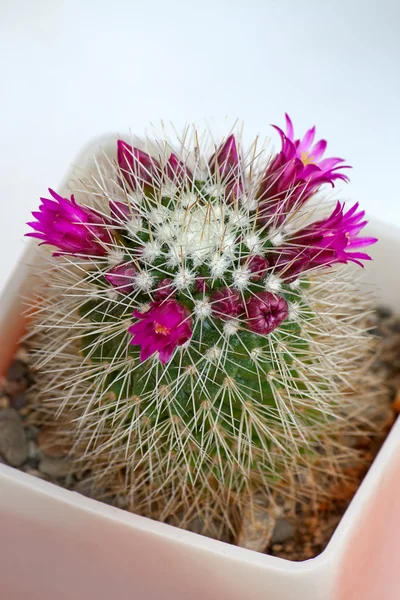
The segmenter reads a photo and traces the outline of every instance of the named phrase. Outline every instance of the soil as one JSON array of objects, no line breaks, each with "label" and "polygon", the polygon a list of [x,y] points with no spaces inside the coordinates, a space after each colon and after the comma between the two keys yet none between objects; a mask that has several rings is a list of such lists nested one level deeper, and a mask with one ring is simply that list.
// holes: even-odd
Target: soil
[{"label": "soil", "polygon": [[[29,350],[22,346],[18,350],[9,368],[5,378],[0,379],[0,462],[10,465],[32,475],[90,496],[90,488],[84,480],[79,481],[69,474],[68,449],[63,447],[50,431],[32,426],[29,390],[34,378],[29,367]],[[349,466],[348,483],[337,484],[330,494],[331,501],[323,501],[318,504],[299,504],[294,515],[283,512],[275,522],[273,534],[267,550],[268,554],[295,561],[300,561],[315,557],[322,552],[328,543],[341,518],[365,475],[366,469],[355,472]],[[393,316],[389,310],[379,308],[373,326],[373,333],[383,338],[383,350],[373,368],[383,370],[392,397],[393,419],[400,413],[400,316]],[[360,440],[359,450],[365,454],[365,464],[371,464],[376,454],[384,440],[365,437]],[[106,503],[114,504],[114,498],[103,498]]]}]

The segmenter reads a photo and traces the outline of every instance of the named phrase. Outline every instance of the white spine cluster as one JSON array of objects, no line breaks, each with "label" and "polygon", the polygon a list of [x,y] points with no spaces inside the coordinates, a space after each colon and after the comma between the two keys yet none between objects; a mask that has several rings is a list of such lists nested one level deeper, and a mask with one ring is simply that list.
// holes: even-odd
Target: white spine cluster
[{"label": "white spine cluster", "polygon": [[109,265],[111,266],[115,266],[123,262],[124,258],[124,252],[117,248],[115,249],[109,249],[107,256],[107,260]]},{"label": "white spine cluster", "polygon": [[145,262],[152,264],[161,254],[161,245],[157,240],[152,242],[144,243],[141,256]]},{"label": "white spine cluster", "polygon": [[265,282],[265,288],[267,291],[274,292],[278,292],[281,290],[282,284],[282,280],[277,276],[271,273],[266,277]]},{"label": "white spine cluster", "polygon": [[231,262],[226,255],[222,255],[217,252],[211,258],[209,264],[212,277],[218,278],[223,276],[226,272],[229,267]]},{"label": "white spine cluster", "polygon": [[154,280],[152,274],[148,272],[143,270],[135,275],[133,278],[133,283],[135,288],[140,291],[148,292],[152,289]]},{"label": "white spine cluster", "polygon": [[248,268],[244,264],[238,268],[234,270],[232,275],[233,283],[234,287],[241,291],[246,289],[250,281],[251,273]]},{"label": "white spine cluster", "polygon": [[174,284],[177,290],[190,289],[194,285],[196,278],[196,273],[185,268],[177,272],[174,278]]},{"label": "white spine cluster", "polygon": [[224,324],[223,329],[224,333],[226,337],[229,337],[236,334],[237,333],[239,329],[239,325],[237,321],[233,320],[229,320]]},{"label": "white spine cluster", "polygon": [[211,316],[212,312],[211,304],[210,303],[208,298],[204,298],[203,300],[198,300],[195,302],[194,309],[194,313],[199,320],[203,320]]}]

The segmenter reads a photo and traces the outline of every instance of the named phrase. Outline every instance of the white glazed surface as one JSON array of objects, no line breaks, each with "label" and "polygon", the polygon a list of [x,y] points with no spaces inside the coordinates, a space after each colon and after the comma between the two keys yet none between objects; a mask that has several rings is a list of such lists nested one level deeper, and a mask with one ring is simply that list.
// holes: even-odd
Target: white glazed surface
[{"label": "white glazed surface", "polygon": [[[63,489],[0,464],[0,600],[17,600],[149,600],[397,600],[400,596],[400,581],[395,572],[395,560],[400,554],[400,537],[395,535],[395,524],[400,525],[395,499],[399,497],[400,465],[400,422],[397,422],[326,549],[319,557],[302,563],[296,563],[239,548],[122,511]],[[380,235],[381,242],[373,251],[375,260],[367,278],[381,292],[381,297],[394,307],[400,295],[400,274],[388,267],[400,251],[399,233],[375,222],[370,229]],[[0,301],[0,344],[4,337],[5,326],[10,326],[10,315],[28,271],[21,262]],[[84,152],[78,164],[83,165],[93,148]],[[29,263],[33,256],[30,249],[25,259]],[[386,573],[383,583],[379,572]]]}]

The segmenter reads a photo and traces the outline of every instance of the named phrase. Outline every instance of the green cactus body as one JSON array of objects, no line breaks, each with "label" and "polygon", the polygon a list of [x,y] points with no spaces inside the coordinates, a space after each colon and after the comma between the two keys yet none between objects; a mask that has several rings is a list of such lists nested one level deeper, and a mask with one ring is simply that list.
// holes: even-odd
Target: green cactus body
[{"label": "green cactus body", "polygon": [[[358,454],[350,445],[343,447],[343,436],[357,435],[380,403],[367,391],[379,384],[367,368],[373,340],[365,331],[365,316],[370,299],[358,295],[352,271],[335,261],[330,239],[316,242],[315,231],[306,228],[315,218],[311,192],[306,203],[298,200],[295,187],[286,189],[284,206],[267,197],[268,219],[262,216],[264,196],[260,197],[265,166],[261,159],[241,160],[236,145],[216,150],[208,163],[198,145],[182,149],[182,163],[171,162],[169,146],[161,145],[157,155],[135,154],[130,146],[119,147],[118,162],[105,155],[75,191],[79,205],[93,209],[107,234],[87,228],[100,252],[85,255],[71,251],[47,258],[38,293],[41,302],[32,330],[40,396],[37,413],[71,442],[76,473],[90,472],[95,485],[123,497],[123,505],[136,512],[192,528],[194,519],[202,519],[200,529],[210,533],[210,519],[220,524],[210,535],[225,538],[227,529],[236,533],[238,517],[254,497],[268,512],[279,496],[294,499],[310,494],[300,475],[327,472],[331,478],[341,478],[341,464]],[[181,317],[170,326],[173,313]],[[289,210],[286,201],[295,197]],[[351,222],[346,235],[351,240]]]}]

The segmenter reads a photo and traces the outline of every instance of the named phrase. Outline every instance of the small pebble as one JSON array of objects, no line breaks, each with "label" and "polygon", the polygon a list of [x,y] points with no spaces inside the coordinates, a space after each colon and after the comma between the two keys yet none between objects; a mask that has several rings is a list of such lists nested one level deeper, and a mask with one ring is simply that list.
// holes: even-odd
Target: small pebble
[{"label": "small pebble", "polygon": [[[290,553],[292,553],[294,549],[294,544],[292,543],[290,543],[286,545],[286,551]],[[311,558],[312,556],[312,552],[311,555],[307,556],[307,558]]]},{"label": "small pebble", "polygon": [[400,320],[398,319],[397,319],[390,323],[390,329],[393,333],[398,334],[400,333]]},{"label": "small pebble", "polygon": [[24,466],[23,470],[28,474],[41,479],[45,479],[45,475],[35,468],[33,467],[28,466],[25,468]]},{"label": "small pebble", "polygon": [[20,380],[28,379],[29,375],[28,368],[26,364],[20,360],[16,359],[12,361],[12,362],[6,373],[6,380],[11,381],[22,381]]},{"label": "small pebble", "polygon": [[294,525],[285,519],[277,519],[273,533],[272,532],[271,544],[281,544],[294,537],[295,533],[295,529]]},{"label": "small pebble", "polygon": [[13,409],[9,408],[1,411],[0,414],[0,453],[4,458],[8,464],[14,467],[19,467],[28,459],[28,445],[22,423],[17,412]]},{"label": "small pebble", "polygon": [[28,387],[32,381],[29,371],[28,365],[20,360],[13,360],[13,361],[7,371],[3,386],[4,391],[10,396],[12,396],[23,393]]},{"label": "small pebble", "polygon": [[39,458],[39,450],[36,443],[32,440],[29,440],[28,443],[28,458],[31,459],[35,460]]},{"label": "small pebble", "polygon": [[40,472],[47,476],[54,478],[58,478],[65,477],[69,473],[71,466],[70,461],[63,458],[53,458],[46,455],[39,463],[38,468]]},{"label": "small pebble", "polygon": [[14,358],[26,364],[29,363],[29,353],[28,349],[24,346],[20,346],[17,351]]},{"label": "small pebble", "polygon": [[25,472],[26,471],[29,469],[37,469],[38,467],[39,460],[38,458],[32,459],[34,458],[28,458],[28,460],[23,464],[22,468]]},{"label": "small pebble", "polygon": [[16,381],[6,380],[3,387],[4,392],[8,395],[11,396],[24,392],[27,388],[28,387],[28,383],[24,381]]},{"label": "small pebble", "polygon": [[387,319],[392,316],[393,312],[392,311],[389,307],[383,306],[378,306],[376,310],[376,313],[379,319],[383,319],[381,320]]},{"label": "small pebble", "polygon": [[275,524],[275,518],[267,512],[265,508],[254,505],[244,509],[241,516],[242,517],[241,526],[237,536],[235,540],[235,544],[241,547],[260,552],[265,552],[270,543]]},{"label": "small pebble", "polygon": [[130,510],[129,505],[130,507],[127,497],[122,494],[118,494],[113,497],[114,505],[121,509]]},{"label": "small pebble", "polygon": [[66,476],[62,484],[64,488],[70,489],[72,488],[76,480],[74,474],[73,475],[70,471]]},{"label": "small pebble", "polygon": [[93,496],[94,492],[94,490],[93,481],[88,479],[82,479],[76,483],[73,489],[74,491],[83,495],[87,497],[89,497]]},{"label": "small pebble", "polygon": [[36,440],[40,431],[38,427],[34,426],[31,425],[31,426],[26,427],[25,431],[27,440]]},{"label": "small pebble", "polygon": [[10,402],[9,398],[8,397],[4,395],[5,396],[0,396],[0,409],[5,409],[9,408]]},{"label": "small pebble", "polygon": [[368,330],[368,332],[369,334],[375,337],[383,336],[381,330],[377,327],[373,327]]},{"label": "small pebble", "polygon": [[17,410],[20,410],[26,406],[27,400],[25,394],[18,394],[13,396],[12,396],[10,400],[11,407]]},{"label": "small pebble", "polygon": [[106,504],[112,506],[116,506],[116,502],[115,497],[114,495],[101,495],[97,497],[96,495],[92,495],[91,497],[97,499]]}]

